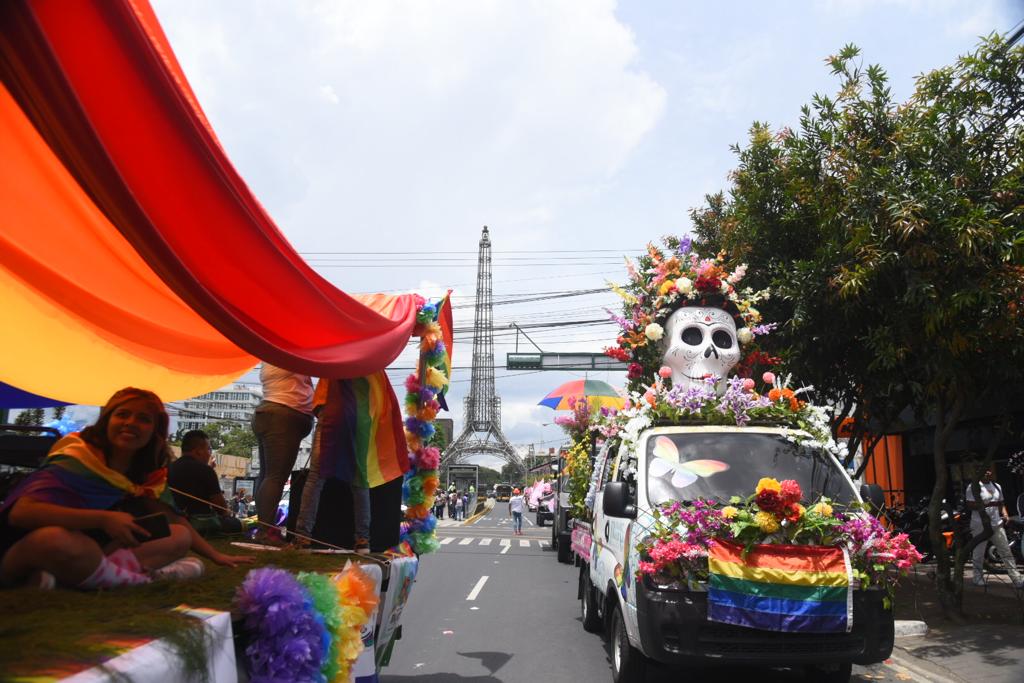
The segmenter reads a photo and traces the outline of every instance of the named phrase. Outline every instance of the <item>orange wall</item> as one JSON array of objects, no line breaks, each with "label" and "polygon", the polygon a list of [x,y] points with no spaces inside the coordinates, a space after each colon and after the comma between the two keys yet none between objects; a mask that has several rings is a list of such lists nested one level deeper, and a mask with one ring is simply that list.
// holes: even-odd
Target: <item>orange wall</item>
[{"label": "orange wall", "polygon": [[[865,482],[878,484],[885,492],[887,506],[901,506],[905,504],[904,495],[904,476],[903,465],[902,436],[884,436],[875,446],[869,463],[864,473]],[[862,446],[867,454],[867,443]]]}]

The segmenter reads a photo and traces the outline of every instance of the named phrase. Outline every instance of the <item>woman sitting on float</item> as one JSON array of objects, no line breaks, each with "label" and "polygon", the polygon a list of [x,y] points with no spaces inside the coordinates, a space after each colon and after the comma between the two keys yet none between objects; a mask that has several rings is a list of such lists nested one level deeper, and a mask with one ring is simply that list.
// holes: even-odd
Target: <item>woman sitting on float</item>
[{"label": "woman sitting on float", "polygon": [[[186,556],[191,549],[218,564],[229,566],[251,561],[250,557],[226,555],[215,550],[175,511],[167,482],[169,418],[160,399],[151,391],[127,387],[115,393],[103,408],[96,423],[55,443],[43,468],[23,480],[0,506],[0,584],[11,585],[28,579],[40,587],[52,587],[54,581],[87,590],[148,583],[156,578],[194,578],[204,573],[201,559]],[[135,515],[163,513],[169,522],[170,533],[158,539],[137,523]]]}]

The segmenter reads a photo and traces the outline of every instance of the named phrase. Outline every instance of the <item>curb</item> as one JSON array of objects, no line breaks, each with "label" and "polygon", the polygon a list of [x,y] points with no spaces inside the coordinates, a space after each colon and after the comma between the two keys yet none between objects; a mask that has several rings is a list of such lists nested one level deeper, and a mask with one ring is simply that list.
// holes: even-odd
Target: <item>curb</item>
[{"label": "curb", "polygon": [[492,509],[493,509],[494,505],[488,506],[487,503],[489,501],[484,501],[482,510],[476,513],[462,522],[462,525],[470,524],[474,522],[486,514]]},{"label": "curb", "polygon": [[919,637],[927,635],[928,631],[928,626],[924,621],[908,620],[896,620],[894,624],[895,638],[908,637]]}]

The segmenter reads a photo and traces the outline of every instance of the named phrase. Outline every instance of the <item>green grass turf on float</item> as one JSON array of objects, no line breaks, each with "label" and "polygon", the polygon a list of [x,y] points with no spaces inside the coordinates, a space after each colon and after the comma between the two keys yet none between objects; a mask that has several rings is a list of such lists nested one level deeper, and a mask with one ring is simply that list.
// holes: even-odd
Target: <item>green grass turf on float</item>
[{"label": "green grass turf on float", "polygon": [[252,568],[271,565],[290,570],[329,573],[340,571],[348,560],[365,561],[363,556],[314,554],[291,551],[254,552],[230,546],[227,541],[218,540],[211,543],[221,551],[232,553],[249,553],[256,556],[256,563],[232,569],[218,566],[205,560],[206,574],[199,579],[179,582],[167,581],[143,586],[91,592],[62,589],[47,591],[20,589],[0,590],[0,668],[5,680],[25,676],[68,675],[68,664],[83,663],[94,666],[120,653],[124,648],[123,641],[163,638],[169,641],[183,661],[186,672],[194,672],[201,677],[206,658],[205,633],[198,620],[172,609],[180,605],[229,611],[236,588]]}]

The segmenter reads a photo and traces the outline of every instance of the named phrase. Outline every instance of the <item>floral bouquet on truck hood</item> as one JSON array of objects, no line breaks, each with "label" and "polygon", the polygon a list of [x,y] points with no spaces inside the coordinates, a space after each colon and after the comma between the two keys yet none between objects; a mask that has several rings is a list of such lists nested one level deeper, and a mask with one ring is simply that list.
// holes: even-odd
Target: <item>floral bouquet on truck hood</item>
[{"label": "floral bouquet on truck hood", "polygon": [[656,584],[691,584],[709,579],[709,552],[718,543],[736,544],[746,554],[757,547],[766,545],[835,547],[845,549],[848,555],[852,577],[861,588],[880,587],[891,593],[898,579],[922,559],[905,533],[895,534],[885,529],[879,521],[855,504],[843,508],[826,498],[807,502],[797,481],[762,478],[748,498],[734,497],[724,506],[715,501],[698,500],[688,504],[672,500],[656,507],[651,512],[652,521],[636,547],[640,557],[637,572],[638,578],[647,577]]}]

